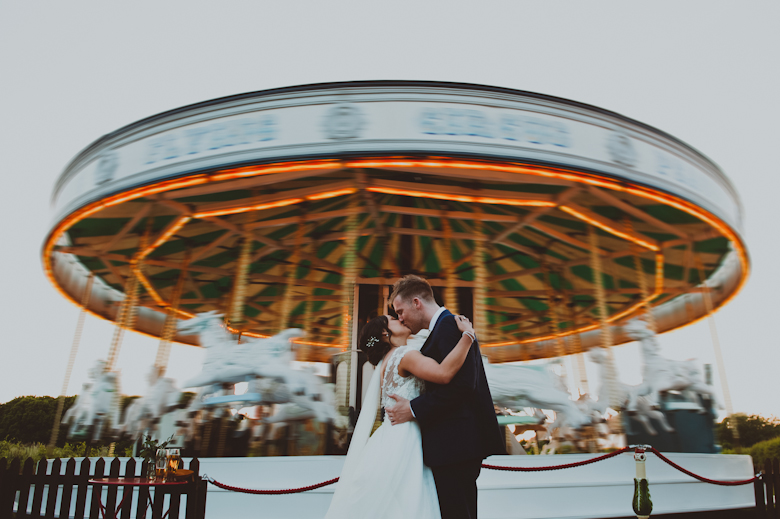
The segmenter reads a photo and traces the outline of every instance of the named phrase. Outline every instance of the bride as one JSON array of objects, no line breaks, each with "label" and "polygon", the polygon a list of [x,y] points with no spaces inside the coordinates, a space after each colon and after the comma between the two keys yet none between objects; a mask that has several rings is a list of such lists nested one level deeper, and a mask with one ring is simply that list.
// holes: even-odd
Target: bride
[{"label": "bride", "polygon": [[472,325],[465,316],[456,316],[456,322],[463,335],[457,345],[440,364],[419,352],[427,336],[427,329],[412,337],[409,328],[391,316],[378,316],[364,326],[359,341],[360,349],[366,353],[370,362],[377,367],[371,379],[340,478],[325,519],[361,518],[386,519],[404,518],[440,519],[439,505],[432,471],[423,462],[421,433],[416,420],[392,426],[385,416],[382,424],[371,436],[371,432],[380,399],[383,407],[392,405],[392,397],[396,395],[411,400],[424,391],[424,380],[446,385],[460,369],[475,337]]}]

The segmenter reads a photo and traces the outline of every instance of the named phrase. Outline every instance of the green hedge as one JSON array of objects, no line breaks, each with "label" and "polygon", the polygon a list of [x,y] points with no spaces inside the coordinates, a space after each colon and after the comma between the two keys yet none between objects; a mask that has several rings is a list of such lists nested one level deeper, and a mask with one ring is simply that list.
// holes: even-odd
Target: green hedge
[{"label": "green hedge", "polygon": [[[0,458],[8,458],[6,459],[20,458],[23,462],[28,458],[33,458],[35,462],[47,458],[47,449],[45,445],[41,443],[26,444],[5,440],[0,440]],[[89,457],[108,457],[109,448],[104,446],[98,447],[87,448],[86,443],[81,443],[71,444],[67,443],[62,447],[55,447],[52,458]],[[124,451],[122,452],[115,452],[113,456],[129,455]]]},{"label": "green hedge", "polygon": [[753,463],[756,470],[761,470],[766,460],[780,458],[780,436],[772,439],[760,442],[753,445],[750,449],[750,454],[753,460]]}]

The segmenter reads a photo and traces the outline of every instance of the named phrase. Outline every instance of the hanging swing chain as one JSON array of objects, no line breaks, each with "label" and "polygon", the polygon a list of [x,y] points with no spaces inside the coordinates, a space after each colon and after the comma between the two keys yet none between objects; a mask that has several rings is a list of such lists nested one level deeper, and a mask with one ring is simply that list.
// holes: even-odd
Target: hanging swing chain
[{"label": "hanging swing chain", "polygon": [[49,444],[50,449],[54,447],[57,441],[59,432],[59,423],[61,419],[64,408],[64,398],[66,394],[80,343],[88,304],[91,298],[94,274],[90,272],[83,291],[81,301],[81,307],[66,369],[62,388],[58,400],[58,405],[56,411]]},{"label": "hanging swing chain", "polygon": [[484,224],[482,216],[482,208],[477,205],[475,209],[475,232],[477,235],[474,248],[475,279],[474,298],[474,327],[481,332],[486,341],[492,338],[491,330],[488,324],[486,305],[486,295],[488,290],[487,273],[485,262],[485,256],[486,250],[484,238],[485,233]]},{"label": "hanging swing chain", "polygon": [[251,233],[245,232],[243,235],[241,247],[236,267],[236,276],[233,289],[233,295],[230,308],[230,323],[233,328],[240,326],[244,320],[244,302],[246,297],[248,272],[250,264],[253,239]]},{"label": "hanging swing chain", "polygon": [[300,260],[302,243],[305,233],[305,216],[302,214],[299,219],[295,234],[295,241],[292,253],[284,272],[285,286],[281,307],[281,318],[279,331],[281,332],[289,327],[292,309],[292,294],[295,284],[297,271]]},{"label": "hanging swing chain", "polygon": [[[649,289],[643,266],[641,257],[642,249],[634,244],[632,247],[632,256],[638,284],[640,289],[640,294],[642,299],[645,312],[645,318],[651,330],[655,331],[657,330],[654,316],[652,310],[652,306],[649,300]],[[633,233],[633,227],[629,218],[625,215],[624,222],[624,228],[629,233]]]},{"label": "hanging swing chain", "polygon": [[441,216],[440,215],[443,236],[441,257],[443,270],[445,274],[445,294],[444,299],[449,310],[454,314],[458,315],[458,308],[455,273],[452,267],[452,225],[446,213],[446,207],[442,207]]},{"label": "hanging swing chain", "polygon": [[545,288],[547,295],[548,304],[551,329],[551,333],[556,337],[555,342],[555,356],[561,358],[566,355],[563,339],[560,335],[560,323],[558,309],[557,295],[553,286],[552,279],[552,270],[546,259],[542,255],[541,262],[541,266],[545,280],[546,278]]},{"label": "hanging swing chain", "polygon": [[694,259],[697,270],[702,292],[703,299],[708,318],[716,361],[721,382],[727,414],[728,418],[732,416],[733,410],[729,387],[728,383],[719,339],[713,315],[714,308],[711,291],[706,279],[703,265],[701,261],[700,255],[695,254],[691,244],[691,253]]},{"label": "hanging swing chain", "polygon": [[191,250],[188,250],[181,265],[180,274],[171,296],[171,301],[167,308],[167,315],[163,326],[163,330],[155,361],[155,365],[158,369],[158,376],[162,377],[166,370],[169,359],[172,339],[175,335],[178,318],[177,313],[184,285],[187,278],[187,271],[192,255]]},{"label": "hanging swing chain", "polygon": [[599,316],[601,332],[602,346],[606,349],[607,359],[605,370],[607,374],[607,380],[609,391],[609,405],[615,409],[619,409],[621,402],[619,401],[617,375],[615,366],[614,355],[611,346],[613,345],[611,329],[608,321],[606,297],[603,282],[602,265],[597,232],[595,226],[589,226],[589,242],[591,250],[591,267],[593,274],[599,312]]}]

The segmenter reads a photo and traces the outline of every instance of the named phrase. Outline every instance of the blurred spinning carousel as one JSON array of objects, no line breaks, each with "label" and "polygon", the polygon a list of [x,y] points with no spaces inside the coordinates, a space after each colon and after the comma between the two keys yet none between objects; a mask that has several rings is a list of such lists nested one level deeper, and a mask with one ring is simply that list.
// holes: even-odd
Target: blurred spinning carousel
[{"label": "blurred spinning carousel", "polygon": [[[117,324],[105,361],[97,365],[66,418],[73,436],[108,437],[175,434],[196,455],[341,453],[373,368],[354,347],[361,323],[388,310],[389,289],[398,277],[412,273],[428,278],[440,303],[473,319],[492,372],[491,388],[499,408],[556,409],[560,428],[581,429],[609,407],[649,420],[671,392],[690,404],[713,393],[693,366],[679,366],[660,357],[654,335],[706,318],[736,295],[748,275],[749,261],[741,233],[742,208],[732,184],[712,161],[672,136],[612,112],[563,99],[500,88],[446,83],[385,81],[308,85],[237,95],[172,110],[126,126],[94,142],[73,159],[56,184],[53,197],[55,222],[43,245],[42,260],[47,276],[61,294],[83,308],[63,389],[66,393],[85,312]],[[147,394],[120,411],[116,361],[126,329],[160,338]],[[172,342],[208,348],[202,372],[182,385],[197,392],[187,403],[165,373]],[[625,387],[618,381],[612,347],[635,340],[643,341],[643,386]],[[598,390],[590,389],[583,355],[590,349],[599,368]],[[550,358],[560,366],[552,379],[547,368],[504,364]],[[531,412],[505,422],[532,427],[541,420]],[[328,363],[330,376],[316,375],[311,363]],[[731,413],[728,389],[724,389],[726,411]],[[522,386],[536,372],[535,385]],[[720,362],[720,381],[727,382]]]}]

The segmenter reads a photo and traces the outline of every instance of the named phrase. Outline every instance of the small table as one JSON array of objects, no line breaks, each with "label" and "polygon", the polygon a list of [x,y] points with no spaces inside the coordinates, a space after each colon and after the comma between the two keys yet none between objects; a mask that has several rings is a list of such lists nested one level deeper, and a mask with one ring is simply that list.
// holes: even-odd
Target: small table
[{"label": "small table", "polygon": [[[108,477],[90,479],[88,482],[93,485],[120,486],[124,487],[122,498],[119,504],[113,514],[112,519],[116,519],[128,495],[133,495],[133,487],[160,487],[184,485],[188,483],[187,481],[164,481],[138,477]],[[101,495],[98,501],[100,510],[104,519],[106,519],[106,509],[103,504]],[[147,502],[144,511],[144,516],[149,506],[153,504],[151,494],[147,494]],[[171,508],[162,515],[163,519],[169,514]]]}]

